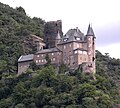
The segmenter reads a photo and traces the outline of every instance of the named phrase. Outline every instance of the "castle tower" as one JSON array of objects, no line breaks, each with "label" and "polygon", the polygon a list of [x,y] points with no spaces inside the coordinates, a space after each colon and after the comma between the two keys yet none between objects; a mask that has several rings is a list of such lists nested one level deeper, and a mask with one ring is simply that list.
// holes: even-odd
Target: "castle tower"
[{"label": "castle tower", "polygon": [[62,21],[60,20],[56,20],[58,21],[51,21],[46,23],[45,25],[44,34],[45,32],[44,40],[46,44],[46,48],[54,48],[55,46],[56,38],[58,34],[58,30],[61,37],[63,33],[62,32]]},{"label": "castle tower", "polygon": [[95,61],[95,40],[96,38],[93,31],[92,27],[91,27],[89,23],[87,34],[86,37],[87,42],[88,56],[88,62],[90,62],[93,69],[94,74],[96,70]]},{"label": "castle tower", "polygon": [[57,48],[57,44],[60,43],[61,37],[59,31],[58,31],[55,41],[55,45]]}]

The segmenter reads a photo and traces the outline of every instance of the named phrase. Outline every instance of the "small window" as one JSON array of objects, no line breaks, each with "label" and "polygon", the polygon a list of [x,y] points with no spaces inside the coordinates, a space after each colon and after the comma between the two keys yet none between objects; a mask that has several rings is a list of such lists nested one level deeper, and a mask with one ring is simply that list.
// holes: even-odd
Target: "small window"
[{"label": "small window", "polygon": [[90,41],[91,39],[89,36],[88,40]]},{"label": "small window", "polygon": [[79,48],[79,44],[77,44],[77,48]]},{"label": "small window", "polygon": [[90,48],[91,46],[92,45],[87,46]]},{"label": "small window", "polygon": [[71,44],[68,46],[71,47]]},{"label": "small window", "polygon": [[53,61],[55,61],[55,58],[53,58]]},{"label": "small window", "polygon": [[64,45],[64,49],[66,49],[66,45]]},{"label": "small window", "polygon": [[41,60],[38,61],[41,62]]},{"label": "small window", "polygon": [[79,52],[76,50],[75,53],[76,54]]},{"label": "small window", "polygon": [[77,39],[79,42],[80,38],[81,37],[76,37],[76,41]]},{"label": "small window", "polygon": [[68,39],[66,38],[62,41],[66,42]]},{"label": "small window", "polygon": [[38,63],[38,60],[36,60],[36,63]]},{"label": "small window", "polygon": [[82,51],[80,50],[77,52],[80,54],[82,54]]},{"label": "small window", "polygon": [[41,56],[43,57],[43,53]]},{"label": "small window", "polygon": [[36,56],[39,57],[39,55]]},{"label": "small window", "polygon": [[43,63],[43,58],[42,61]]},{"label": "small window", "polygon": [[51,54],[54,55],[54,53]]}]

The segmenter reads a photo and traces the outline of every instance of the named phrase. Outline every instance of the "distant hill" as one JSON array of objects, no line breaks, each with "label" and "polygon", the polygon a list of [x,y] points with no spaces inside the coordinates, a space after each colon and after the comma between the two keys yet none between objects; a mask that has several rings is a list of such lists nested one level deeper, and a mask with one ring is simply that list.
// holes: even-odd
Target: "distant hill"
[{"label": "distant hill", "polygon": [[35,49],[31,47],[31,50],[30,47],[26,48],[23,43],[26,38],[26,35],[28,38],[29,34],[34,34],[38,36],[42,36],[44,35],[43,30],[44,32],[44,25],[45,21],[40,18],[35,18],[37,17],[31,18],[27,16],[25,11],[22,7],[18,7],[15,9],[14,9],[7,5],[0,3],[0,65],[2,65],[0,71],[1,69],[1,73],[6,72],[4,73],[8,74],[16,72],[17,68],[17,61],[18,57],[22,54],[28,53],[32,53],[34,50]]}]

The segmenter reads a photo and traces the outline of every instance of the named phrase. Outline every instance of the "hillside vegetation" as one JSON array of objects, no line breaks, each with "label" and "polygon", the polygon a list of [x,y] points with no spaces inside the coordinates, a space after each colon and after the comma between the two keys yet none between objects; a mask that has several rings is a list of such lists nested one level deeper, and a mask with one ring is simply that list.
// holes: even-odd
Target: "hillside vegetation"
[{"label": "hillside vegetation", "polygon": [[31,47],[31,50],[25,50],[23,43],[25,38],[30,34],[35,34],[43,37],[44,25],[45,22],[39,18],[31,18],[26,15],[25,10],[21,7],[14,9],[5,4],[0,3],[0,108],[111,108],[116,105],[120,105],[120,60],[118,59],[112,58],[108,55],[103,55],[98,51],[96,51],[96,68],[97,70],[95,76],[97,80],[94,80],[92,75],[85,74],[78,69],[73,72],[69,72],[68,74],[64,74],[68,69],[65,65],[61,64],[59,75],[55,71],[55,67],[51,66],[48,58],[48,61],[44,68],[40,68],[33,63],[27,71],[27,72],[18,76],[16,75],[17,65],[17,58],[22,54],[31,53],[35,50]]},{"label": "hillside vegetation", "polygon": [[[78,69],[74,73],[70,73],[67,75],[63,74],[64,72],[62,71],[58,74],[55,73],[54,67],[53,67],[49,64],[47,64],[44,68],[40,69],[34,68],[34,71],[31,69],[28,70],[26,74],[23,74],[19,76],[10,76],[0,81],[0,86],[1,84],[0,91],[0,108],[53,108],[111,108],[116,105],[120,103],[120,92],[118,87],[119,85],[119,81],[120,77],[119,72],[119,65],[120,61],[103,55],[98,51],[97,52],[97,67],[96,80],[93,79],[92,75],[89,75],[85,74]],[[65,69],[60,69],[63,70]]]},{"label": "hillside vegetation", "polygon": [[17,61],[18,57],[22,54],[28,53],[32,53],[33,51],[32,47],[31,50],[24,47],[24,41],[25,37],[29,35],[30,34],[34,34],[39,36],[43,36],[44,27],[44,23],[45,23],[42,19],[38,18],[31,18],[26,15],[25,10],[21,7],[17,7],[19,8],[14,9],[7,5],[0,3],[0,70],[1,70],[0,72],[2,75],[3,71],[5,75],[12,74],[10,73],[15,73],[17,69]]}]

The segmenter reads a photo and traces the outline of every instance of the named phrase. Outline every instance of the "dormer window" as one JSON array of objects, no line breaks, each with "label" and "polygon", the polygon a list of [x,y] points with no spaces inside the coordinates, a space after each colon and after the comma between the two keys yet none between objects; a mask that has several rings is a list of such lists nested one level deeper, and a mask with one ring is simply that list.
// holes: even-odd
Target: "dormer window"
[{"label": "dormer window", "polygon": [[66,42],[68,39],[66,38],[62,41]]},{"label": "dormer window", "polygon": [[80,38],[81,37],[76,37],[76,41],[77,39],[79,42]]}]

